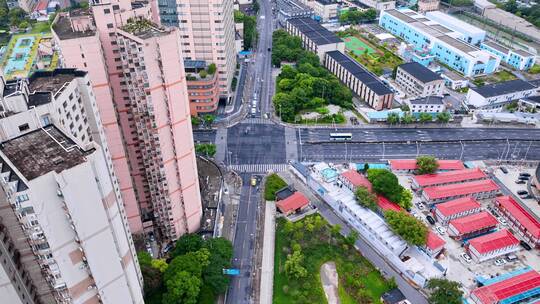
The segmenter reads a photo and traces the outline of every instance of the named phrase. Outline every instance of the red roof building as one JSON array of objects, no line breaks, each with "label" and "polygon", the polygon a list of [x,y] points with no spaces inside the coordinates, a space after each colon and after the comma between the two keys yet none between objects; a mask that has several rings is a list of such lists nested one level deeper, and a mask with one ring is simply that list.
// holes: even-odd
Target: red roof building
[{"label": "red roof building", "polygon": [[432,257],[434,257],[438,255],[442,250],[443,249],[446,242],[435,233],[434,232],[430,230],[428,233],[425,248],[427,253]]},{"label": "red roof building", "polygon": [[309,200],[300,192],[295,192],[295,193],[283,200],[278,201],[276,204],[277,207],[281,213],[286,214],[294,213],[296,210],[304,208],[308,206],[309,202]]},{"label": "red roof building", "polygon": [[457,198],[468,196],[478,199],[494,198],[499,191],[498,185],[494,181],[487,179],[489,180],[483,180],[467,182],[463,183],[429,187],[423,189],[422,197],[427,201],[431,203],[438,203]]},{"label": "red roof building", "polygon": [[[530,270],[530,271],[516,275],[504,280],[488,285],[477,288],[471,292],[471,299],[474,304],[495,304],[500,303],[504,300],[519,296],[523,303],[528,302],[529,298],[537,296],[537,293],[526,293],[540,287],[540,273],[535,270]],[[517,303],[515,302],[504,301],[510,303]]]},{"label": "red roof building", "polygon": [[377,203],[382,212],[389,210],[397,211],[401,211],[402,210],[400,206],[390,201],[386,198],[382,196],[378,195],[377,196]]},{"label": "red roof building", "polygon": [[[411,172],[417,169],[416,159],[400,159],[396,160],[389,160],[390,167],[394,171],[404,171]],[[463,164],[460,160],[438,160],[439,167],[438,169],[439,171],[460,170],[465,168]]]},{"label": "red roof building", "polygon": [[424,187],[441,185],[457,183],[468,181],[487,179],[487,175],[483,171],[478,168],[468,169],[450,171],[434,174],[417,175],[413,179],[412,186],[415,188],[424,188]]},{"label": "red roof building", "polygon": [[339,180],[348,188],[352,191],[354,192],[355,191],[357,187],[362,186],[367,188],[371,191],[372,190],[372,186],[370,182],[366,177],[359,173],[355,170],[350,170],[343,173],[339,176]]},{"label": "red roof building", "polygon": [[528,212],[517,202],[512,197],[506,196],[496,198],[496,204],[501,213],[506,219],[514,230],[519,232],[520,235],[530,244],[535,247],[540,248],[540,222],[532,215]]},{"label": "red roof building", "polygon": [[489,213],[483,210],[482,212],[475,214],[451,220],[449,223],[448,230],[449,235],[454,238],[460,240],[460,239],[469,238],[489,231],[496,227],[498,223],[497,219]]},{"label": "red roof building", "polygon": [[458,218],[466,216],[477,213],[481,211],[481,206],[479,202],[474,199],[470,197],[464,197],[453,200],[435,205],[435,208],[433,209],[433,213],[437,220],[443,225],[447,225],[449,221]]},{"label": "red roof building", "polygon": [[488,234],[469,240],[467,246],[467,250],[471,257],[477,262],[481,262],[501,256],[518,250],[520,242],[515,236],[506,229],[504,229],[499,231]]}]

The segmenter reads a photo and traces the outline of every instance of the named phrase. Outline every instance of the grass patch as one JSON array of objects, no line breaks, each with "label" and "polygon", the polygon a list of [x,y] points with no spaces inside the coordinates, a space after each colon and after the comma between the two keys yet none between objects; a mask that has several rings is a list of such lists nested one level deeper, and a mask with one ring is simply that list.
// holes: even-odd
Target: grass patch
[{"label": "grass patch", "polygon": [[[277,220],[276,235],[274,281],[274,296],[273,303],[277,304],[294,303],[327,303],[320,280],[320,268],[323,263],[334,260],[338,272],[339,282],[339,288],[338,292],[341,302],[345,304],[360,303],[380,303],[380,296],[392,287],[390,282],[386,281],[370,262],[366,259],[353,247],[348,245],[344,237],[332,231],[332,227],[319,215],[315,214],[295,223],[288,222],[281,218]],[[288,276],[284,269],[288,254],[292,252],[293,247],[299,248],[304,257],[302,265],[307,271],[307,276],[299,279]]]},{"label": "grass patch", "polygon": [[540,72],[540,65],[536,64],[534,65],[529,69],[528,73],[533,74],[539,74]]},{"label": "grass patch", "polygon": [[32,28],[30,32],[31,33],[37,34],[40,33],[50,33],[51,31],[51,27],[49,23],[50,22],[43,21],[41,22],[37,22],[33,24],[32,23]]},{"label": "grass patch", "polygon": [[352,51],[355,55],[359,56],[365,53],[371,54],[375,53],[375,50],[370,46],[363,41],[354,36],[349,36],[342,38],[345,42],[345,46],[348,50]]},{"label": "grass patch", "polygon": [[501,70],[501,71],[484,76],[480,77],[474,79],[473,82],[475,85],[480,86],[487,84],[501,82],[517,79],[517,77],[512,74],[512,73],[505,70]]},{"label": "grass patch", "polygon": [[331,123],[339,124],[343,124],[347,121],[343,113],[337,113],[335,114],[329,115],[325,115],[321,117],[313,119],[302,119],[300,120],[300,124],[333,124]]},{"label": "grass patch", "polygon": [[265,196],[265,200],[271,201],[275,200],[275,192],[287,186],[287,183],[280,177],[277,174],[273,173],[266,178],[264,194]]}]

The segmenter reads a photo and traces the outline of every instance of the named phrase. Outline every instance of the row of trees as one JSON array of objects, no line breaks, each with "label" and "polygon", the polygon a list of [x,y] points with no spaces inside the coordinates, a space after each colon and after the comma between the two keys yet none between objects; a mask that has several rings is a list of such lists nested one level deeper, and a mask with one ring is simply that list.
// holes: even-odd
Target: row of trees
[{"label": "row of trees", "polygon": [[384,213],[385,219],[388,224],[392,230],[410,244],[421,246],[426,244],[428,229],[423,223],[414,217],[403,211],[399,211],[389,210]]},{"label": "row of trees", "polygon": [[274,107],[283,121],[290,122],[294,122],[296,114],[304,110],[315,110],[330,104],[334,104],[344,108],[352,108],[352,95],[349,89],[345,86],[334,76],[321,65],[318,56],[311,52],[306,51],[302,49],[300,38],[292,36],[282,30],[278,30],[273,33],[273,47],[272,60],[275,65],[280,65],[282,61],[292,62],[296,62],[295,66],[288,65],[284,66],[276,81],[276,90],[277,94],[273,97]]},{"label": "row of trees", "polygon": [[223,268],[230,268],[233,251],[231,242],[223,238],[219,238],[204,240],[197,234],[187,234],[180,238],[171,254],[172,258],[168,264],[165,260],[153,260],[147,252],[140,252],[138,256],[145,283],[146,302],[167,304],[180,303],[193,304],[200,303],[202,298],[214,299],[216,295],[226,292],[229,282],[229,278],[223,274]]},{"label": "row of trees", "polygon": [[384,169],[367,169],[368,180],[371,182],[373,191],[378,194],[382,195],[391,201],[397,204],[404,209],[410,209],[412,206],[412,193],[407,189],[400,185],[396,175],[388,170]]},{"label": "row of trees", "polygon": [[[387,122],[391,124],[396,124],[400,123],[407,124],[418,122],[423,123],[432,122],[434,119],[432,115],[428,113],[420,113],[417,118],[410,113],[406,113],[401,117],[396,113],[389,113],[387,118]],[[447,123],[451,120],[451,115],[447,112],[439,112],[435,117],[435,121],[442,123]]]},{"label": "row of trees", "polygon": [[540,27],[540,5],[537,4],[530,7],[518,6],[517,1],[515,0],[508,0],[505,4],[500,4],[497,6],[505,10],[525,19],[533,24],[537,27]]},{"label": "row of trees", "polygon": [[[237,10],[234,10],[234,19],[236,23],[243,23],[243,28],[244,50],[248,50],[252,48],[256,41],[258,36],[256,24],[256,16],[248,16]],[[254,2],[254,4],[258,2]]]},{"label": "row of trees", "polygon": [[204,143],[200,144],[195,144],[195,150],[197,154],[205,156],[212,157],[216,154],[216,146],[215,144],[207,143]]},{"label": "row of trees", "polygon": [[342,24],[357,24],[375,20],[377,16],[377,13],[375,9],[371,8],[370,9],[363,11],[362,11],[355,9],[349,9],[345,11],[342,12],[339,17],[339,22]]}]

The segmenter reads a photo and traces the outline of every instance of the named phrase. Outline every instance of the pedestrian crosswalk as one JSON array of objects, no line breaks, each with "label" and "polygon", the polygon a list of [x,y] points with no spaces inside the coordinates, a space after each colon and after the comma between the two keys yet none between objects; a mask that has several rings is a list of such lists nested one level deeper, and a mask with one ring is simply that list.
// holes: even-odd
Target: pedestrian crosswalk
[{"label": "pedestrian crosswalk", "polygon": [[288,168],[288,164],[243,164],[239,165],[230,165],[229,168],[240,173],[264,173],[272,171],[275,172],[286,171]]},{"label": "pedestrian crosswalk", "polygon": [[272,124],[273,122],[271,120],[262,118],[246,118],[240,123],[249,124]]}]

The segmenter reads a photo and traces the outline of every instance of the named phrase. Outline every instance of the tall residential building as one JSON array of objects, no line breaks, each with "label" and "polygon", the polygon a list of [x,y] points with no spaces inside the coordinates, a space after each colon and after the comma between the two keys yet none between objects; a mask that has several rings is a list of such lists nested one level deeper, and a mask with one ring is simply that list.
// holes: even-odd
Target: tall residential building
[{"label": "tall residential building", "polygon": [[0,294],[7,303],[143,303],[142,288],[142,278],[118,185],[112,169],[112,164],[106,143],[103,139],[99,115],[86,73],[72,70],[36,73],[29,81],[19,80],[6,83],[0,78],[0,102],[2,110],[0,121],[0,230],[0,255],[4,263],[0,263]]},{"label": "tall residential building", "polygon": [[175,26],[179,28],[182,41],[182,47],[184,54],[184,59],[189,60],[204,60],[208,63],[216,63],[218,71],[218,79],[220,83],[220,93],[221,97],[230,97],[230,93],[231,83],[234,76],[236,65],[235,38],[235,28],[233,14],[233,0],[158,0],[159,13],[162,24],[168,26]]},{"label": "tall residential building", "polygon": [[167,239],[175,239],[186,232],[194,232],[199,228],[202,212],[191,126],[180,33],[177,28],[163,28],[152,22],[158,18],[153,14],[152,3],[116,1],[91,6],[92,12],[84,11],[58,16],[53,26],[54,35],[60,48],[61,58],[65,66],[88,69],[90,78],[99,100],[98,107],[106,128],[107,142],[116,149],[113,155],[115,166],[122,190],[133,191],[134,197],[127,193],[128,199],[124,199],[133,232],[153,231]]}]

